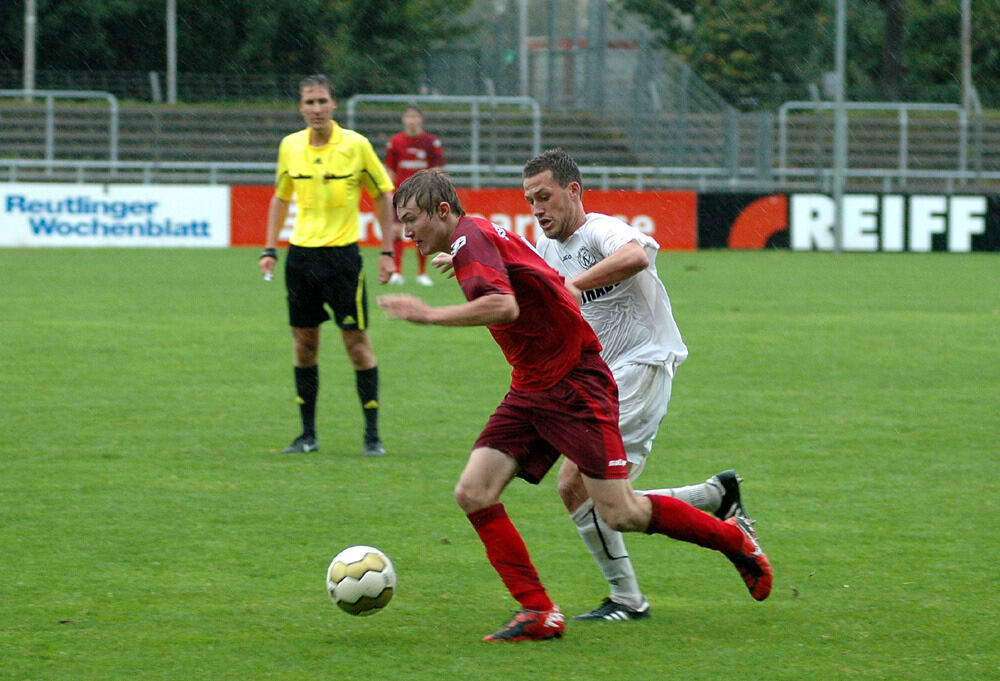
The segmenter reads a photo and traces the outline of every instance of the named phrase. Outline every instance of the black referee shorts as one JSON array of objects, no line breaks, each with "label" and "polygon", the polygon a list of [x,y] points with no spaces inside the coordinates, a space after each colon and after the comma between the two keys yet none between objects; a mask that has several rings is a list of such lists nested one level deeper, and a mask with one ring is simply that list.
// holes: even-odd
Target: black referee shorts
[{"label": "black referee shorts", "polygon": [[289,322],[292,327],[312,328],[331,318],[326,306],[332,311],[332,317],[339,328],[346,330],[365,330],[368,326],[367,298],[362,258],[358,244],[339,247],[312,247],[290,246],[285,269],[285,278],[288,295]]}]

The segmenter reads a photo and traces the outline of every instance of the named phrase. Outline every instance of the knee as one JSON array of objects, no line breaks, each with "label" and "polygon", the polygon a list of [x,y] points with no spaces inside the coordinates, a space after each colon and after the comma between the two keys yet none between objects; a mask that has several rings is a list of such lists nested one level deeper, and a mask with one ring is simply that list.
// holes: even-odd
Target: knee
[{"label": "knee", "polygon": [[353,366],[356,370],[362,370],[370,368],[376,364],[375,355],[368,336],[366,332],[361,332],[353,334],[345,334],[344,338],[346,351]]},{"label": "knee", "polygon": [[566,508],[571,512],[577,509],[584,502],[589,498],[585,488],[581,479],[577,476],[576,478],[566,478],[560,477],[557,487],[558,493]]},{"label": "knee", "polygon": [[557,491],[567,510],[573,512],[590,498],[578,468],[567,460],[563,464],[559,471],[557,486]]},{"label": "knee", "polygon": [[294,338],[294,350],[297,366],[311,366],[317,363],[319,346],[318,338],[310,337],[304,337],[296,335]]},{"label": "knee", "polygon": [[455,487],[454,494],[455,499],[459,507],[467,514],[487,507],[496,502],[485,488],[471,484],[463,480],[459,480]]}]

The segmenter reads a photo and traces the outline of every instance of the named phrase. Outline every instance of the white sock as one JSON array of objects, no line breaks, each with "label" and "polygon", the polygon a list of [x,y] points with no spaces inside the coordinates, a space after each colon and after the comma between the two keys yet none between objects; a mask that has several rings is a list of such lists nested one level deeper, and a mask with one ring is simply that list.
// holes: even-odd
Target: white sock
[{"label": "white sock", "polygon": [[714,513],[720,507],[724,490],[714,477],[703,483],[674,488],[636,491],[637,494],[670,496],[680,499],[701,510]]},{"label": "white sock", "polygon": [[594,509],[592,500],[588,500],[570,515],[573,520],[583,541],[599,566],[603,575],[609,583],[611,599],[636,609],[640,607],[644,599],[639,589],[633,567],[625,547],[623,534],[610,528],[599,516]]}]

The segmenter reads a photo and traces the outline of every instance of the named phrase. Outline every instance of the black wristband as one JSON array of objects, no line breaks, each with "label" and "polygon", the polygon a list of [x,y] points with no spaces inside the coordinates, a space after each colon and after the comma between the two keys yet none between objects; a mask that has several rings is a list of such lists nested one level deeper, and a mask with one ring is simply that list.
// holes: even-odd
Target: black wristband
[{"label": "black wristband", "polygon": [[258,259],[262,259],[266,257],[269,257],[277,260],[278,256],[276,248],[264,248],[260,255]]},{"label": "black wristband", "polygon": [[383,250],[380,254],[381,256],[385,256],[394,257],[394,253],[393,251]]}]

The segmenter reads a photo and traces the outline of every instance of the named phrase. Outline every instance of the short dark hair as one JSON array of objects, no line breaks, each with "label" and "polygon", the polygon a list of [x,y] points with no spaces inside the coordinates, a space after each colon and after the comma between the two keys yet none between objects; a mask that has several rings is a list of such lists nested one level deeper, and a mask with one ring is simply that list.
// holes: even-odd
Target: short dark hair
[{"label": "short dark hair", "polygon": [[300,96],[303,88],[318,86],[326,88],[328,91],[331,99],[336,99],[334,88],[332,83],[326,75],[318,74],[314,74],[303,78],[299,83],[299,90]]},{"label": "short dark hair", "polygon": [[573,159],[562,148],[553,148],[545,151],[530,160],[525,164],[522,174],[524,179],[537,175],[548,170],[552,172],[553,177],[564,189],[572,182],[579,183],[582,192],[583,183],[579,168]]},{"label": "short dark hair", "polygon": [[439,168],[422,169],[403,182],[396,190],[393,197],[393,207],[397,210],[412,199],[417,208],[430,215],[434,214],[439,204],[443,202],[450,205],[453,214],[460,216],[465,215],[454,185],[446,172]]}]

